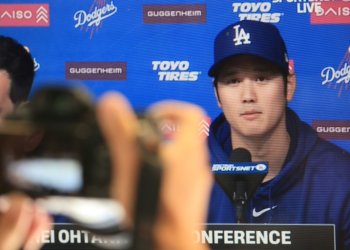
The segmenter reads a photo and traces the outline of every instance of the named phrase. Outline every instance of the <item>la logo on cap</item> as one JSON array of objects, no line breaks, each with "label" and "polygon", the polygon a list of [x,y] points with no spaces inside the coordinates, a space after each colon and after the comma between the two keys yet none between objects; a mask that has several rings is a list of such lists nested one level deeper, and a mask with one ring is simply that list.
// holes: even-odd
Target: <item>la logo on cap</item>
[{"label": "la logo on cap", "polygon": [[249,44],[251,43],[250,38],[250,33],[245,32],[245,30],[244,29],[239,26],[241,25],[237,25],[233,26],[233,28],[235,31],[235,38],[233,39],[234,43],[235,46],[245,44]]}]

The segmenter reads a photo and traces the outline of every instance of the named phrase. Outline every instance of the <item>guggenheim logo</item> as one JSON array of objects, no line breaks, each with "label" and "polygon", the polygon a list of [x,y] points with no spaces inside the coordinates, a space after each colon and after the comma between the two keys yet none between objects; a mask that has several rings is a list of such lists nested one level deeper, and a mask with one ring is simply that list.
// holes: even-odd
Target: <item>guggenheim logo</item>
[{"label": "guggenheim logo", "polygon": [[192,23],[197,23],[199,24],[206,23],[206,17],[207,13],[205,4],[187,4],[175,5],[143,5],[143,15],[144,23],[149,24],[171,24]]},{"label": "guggenheim logo", "polygon": [[316,120],[312,122],[312,126],[316,131],[319,135],[321,137],[328,140],[350,140],[350,121],[348,120]]},{"label": "guggenheim logo", "polygon": [[126,80],[127,66],[126,62],[66,62],[65,66],[66,76],[66,80],[112,80],[119,81]]}]

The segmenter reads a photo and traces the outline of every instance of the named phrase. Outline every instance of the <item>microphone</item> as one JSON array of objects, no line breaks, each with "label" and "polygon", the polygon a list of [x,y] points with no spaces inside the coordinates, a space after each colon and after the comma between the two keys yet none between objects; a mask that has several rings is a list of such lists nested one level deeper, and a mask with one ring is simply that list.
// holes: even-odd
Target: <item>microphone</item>
[{"label": "microphone", "polygon": [[247,149],[243,148],[236,148],[231,152],[230,159],[231,162],[252,162],[251,158],[251,154]]},{"label": "microphone", "polygon": [[246,203],[253,195],[258,187],[261,183],[268,172],[268,166],[267,162],[252,162],[250,152],[244,148],[238,148],[233,150],[230,156],[230,163],[218,164],[213,164],[212,171],[217,182],[228,196],[233,202],[236,208],[237,223],[245,223],[244,214],[244,207]]}]

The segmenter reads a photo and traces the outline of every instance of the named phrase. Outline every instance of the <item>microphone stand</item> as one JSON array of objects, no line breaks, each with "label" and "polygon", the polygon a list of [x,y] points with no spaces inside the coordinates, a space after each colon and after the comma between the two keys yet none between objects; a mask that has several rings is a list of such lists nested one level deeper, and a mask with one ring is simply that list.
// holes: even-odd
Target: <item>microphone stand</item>
[{"label": "microphone stand", "polygon": [[244,208],[248,198],[247,199],[247,194],[246,181],[242,180],[238,180],[235,184],[235,190],[233,194],[233,200],[235,204],[236,210],[237,223],[246,223],[246,221],[244,213]]}]

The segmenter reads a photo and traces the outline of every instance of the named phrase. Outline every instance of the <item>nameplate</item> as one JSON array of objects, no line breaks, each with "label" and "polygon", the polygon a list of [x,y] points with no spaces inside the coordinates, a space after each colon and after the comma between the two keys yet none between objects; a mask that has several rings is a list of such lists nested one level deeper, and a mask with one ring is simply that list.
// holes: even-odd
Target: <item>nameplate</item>
[{"label": "nameplate", "polygon": [[[212,250],[218,250],[230,249],[241,250],[257,249],[271,250],[282,250],[286,249],[291,250],[335,250],[335,229],[334,225],[312,224],[293,224],[289,225],[283,224],[206,224],[206,230],[194,232],[194,241],[199,244],[208,244]],[[107,236],[97,235],[82,229],[74,224],[55,224],[51,230],[44,231],[37,240],[44,244],[42,250],[97,250],[106,249],[129,250],[132,242],[131,235],[127,233],[123,233],[112,236]]]},{"label": "nameplate", "polygon": [[128,233],[121,233],[117,235],[109,236],[97,235],[90,232],[81,228],[74,224],[69,224],[64,223],[60,224],[55,224],[51,230],[43,231],[40,236],[37,240],[45,245],[43,247],[41,250],[97,250],[106,249],[125,250],[129,250],[131,245],[131,235]]},{"label": "nameplate", "polygon": [[225,249],[245,250],[254,249],[285,250],[283,249],[294,250],[299,250],[303,249],[312,250],[335,250],[335,229],[334,225],[312,224],[292,224],[288,225],[284,224],[207,224],[206,230],[195,232],[195,241],[199,244],[206,244],[210,245],[212,249],[218,250]]}]

